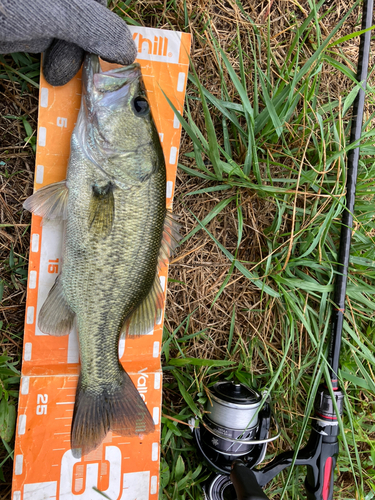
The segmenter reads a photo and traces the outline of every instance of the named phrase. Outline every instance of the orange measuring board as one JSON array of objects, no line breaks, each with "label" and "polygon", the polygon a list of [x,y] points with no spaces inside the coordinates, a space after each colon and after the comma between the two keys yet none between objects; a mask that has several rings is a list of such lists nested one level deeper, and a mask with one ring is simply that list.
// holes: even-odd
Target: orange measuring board
[{"label": "orange measuring board", "polygon": [[[79,370],[78,338],[74,327],[68,336],[56,337],[43,334],[37,326],[38,314],[60,270],[63,240],[63,224],[55,221],[47,222],[42,226],[40,217],[32,216],[31,240],[22,371],[14,459],[12,500],[103,500],[100,490],[112,500],[150,500],[159,498],[159,455],[162,378],[160,358],[163,317],[147,335],[133,339],[121,339],[119,345],[119,358],[149,409],[155,423],[155,432],[143,437],[125,437],[109,432],[101,445],[94,451],[80,458],[74,458],[70,449],[70,430]],[[172,207],[181,129],[180,123],[164,96],[163,91],[173,103],[177,110],[182,113],[186,87],[191,39],[189,34],[129,26],[138,49],[138,57],[154,120],[159,133],[167,168],[166,202],[168,209]],[[35,189],[65,179],[70,153],[70,140],[81,103],[81,73],[63,87],[56,88],[48,85],[41,74],[39,105],[38,134],[35,179]],[[162,289],[166,289],[168,267],[166,264],[159,272]],[[104,71],[116,65],[101,62]]]}]

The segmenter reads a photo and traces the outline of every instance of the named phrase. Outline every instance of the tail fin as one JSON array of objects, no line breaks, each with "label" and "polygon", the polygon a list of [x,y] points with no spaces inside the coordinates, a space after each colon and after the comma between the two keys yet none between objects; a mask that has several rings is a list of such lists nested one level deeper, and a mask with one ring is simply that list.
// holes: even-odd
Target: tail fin
[{"label": "tail fin", "polygon": [[114,388],[84,388],[80,375],[78,383],[71,432],[71,446],[74,456],[84,455],[98,447],[105,437],[109,430],[124,436],[133,436],[139,434],[147,434],[154,431],[154,423],[148,409],[127,373],[122,371],[122,384]]}]

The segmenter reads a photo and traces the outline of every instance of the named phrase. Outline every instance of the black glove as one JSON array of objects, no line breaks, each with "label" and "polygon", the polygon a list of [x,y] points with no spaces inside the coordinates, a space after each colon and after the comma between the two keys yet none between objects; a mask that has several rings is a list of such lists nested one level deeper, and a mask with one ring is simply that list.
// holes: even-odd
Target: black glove
[{"label": "black glove", "polygon": [[125,65],[131,64],[136,56],[136,48],[129,30],[125,22],[118,16],[106,8],[106,0],[0,0],[0,53],[9,53],[21,51],[37,53],[46,51],[43,60],[43,70],[46,80],[53,85],[64,85],[76,74],[81,65],[85,51],[97,54],[107,61],[114,62]]}]

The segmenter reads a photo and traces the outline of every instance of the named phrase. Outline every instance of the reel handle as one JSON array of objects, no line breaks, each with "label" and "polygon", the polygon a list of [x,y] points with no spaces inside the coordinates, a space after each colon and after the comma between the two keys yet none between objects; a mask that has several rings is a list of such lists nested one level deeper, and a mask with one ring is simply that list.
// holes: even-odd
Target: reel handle
[{"label": "reel handle", "polygon": [[333,500],[334,469],[335,469],[339,447],[337,438],[334,442],[328,443],[323,441],[321,445],[321,450],[319,459],[315,466],[309,466],[307,469],[307,474],[305,484],[306,496],[308,500]]},{"label": "reel handle", "polygon": [[232,470],[230,474],[230,478],[232,482],[236,492],[237,496],[237,500],[270,500],[259,485],[255,475],[253,471],[249,468],[241,461],[237,460],[232,464]]},{"label": "reel handle", "polygon": [[[334,472],[339,451],[339,444],[338,440],[339,430],[338,420],[331,395],[327,389],[321,386],[318,391],[315,402],[315,419],[312,425],[312,430],[310,438],[310,443],[316,451],[315,455],[308,464],[305,483],[306,495],[308,500],[333,500],[333,494]],[[342,417],[344,396],[340,390],[336,390],[334,394],[339,414]]]}]

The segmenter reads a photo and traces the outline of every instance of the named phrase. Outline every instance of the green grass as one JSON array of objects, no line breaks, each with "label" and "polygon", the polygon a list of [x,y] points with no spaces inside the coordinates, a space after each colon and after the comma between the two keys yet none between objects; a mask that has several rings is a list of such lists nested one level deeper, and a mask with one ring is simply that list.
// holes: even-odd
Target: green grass
[{"label": "green grass", "polygon": [[0,55],[0,80],[4,79],[16,82],[21,85],[21,91],[24,92],[29,91],[28,84],[38,89],[39,85],[40,64],[39,59],[34,55],[23,53],[14,53],[10,55],[13,63],[9,63],[4,55]]},{"label": "green grass", "polygon": [[[201,463],[186,422],[195,415],[200,416],[207,399],[207,389],[220,379],[236,379],[260,390],[270,390],[275,405],[281,412],[282,428],[281,451],[304,444],[309,433],[309,419],[318,385],[322,379],[330,384],[326,359],[341,217],[344,202],[346,157],[349,150],[355,146],[348,143],[350,128],[348,114],[358,89],[355,77],[344,56],[338,57],[340,45],[353,37],[347,36],[335,41],[335,36],[351,13],[350,9],[331,33],[323,39],[318,24],[327,13],[318,14],[321,3],[311,6],[311,12],[300,26],[294,26],[295,35],[283,65],[278,64],[268,39],[253,24],[247,36],[252,53],[243,52],[240,35],[233,44],[233,55],[220,49],[220,41],[210,34],[221,73],[221,99],[214,95],[201,84],[193,65],[190,80],[196,90],[190,92],[186,104],[186,119],[175,112],[191,142],[191,151],[179,166],[188,176],[201,179],[202,187],[188,196],[217,193],[221,198],[214,209],[184,238],[183,243],[200,231],[209,236],[232,264],[214,300],[218,300],[235,268],[260,292],[264,317],[271,313],[275,319],[274,330],[265,327],[263,333],[270,342],[281,331],[281,351],[261,342],[258,337],[234,341],[233,335],[236,313],[234,309],[227,341],[226,359],[211,366],[205,359],[190,360],[186,354],[191,342],[187,318],[175,332],[164,331],[166,391],[176,395],[174,409],[170,398],[164,404],[162,450],[164,474],[162,499],[202,498],[201,484],[208,472],[205,468],[195,477]],[[366,116],[362,140],[349,277],[341,359],[340,384],[345,394],[345,412],[341,422],[340,448],[337,469],[341,474],[335,483],[335,498],[373,498],[375,490],[375,436],[373,395],[375,391],[375,335],[374,312],[375,308],[374,183],[375,176],[373,114]],[[241,200],[248,191],[274,205],[274,221],[262,234],[262,258],[253,262],[241,260],[237,256],[241,248],[243,224]],[[236,208],[238,235],[236,252],[231,252],[208,230],[208,223],[229,206]],[[268,495],[291,499],[304,497],[304,468],[294,468],[279,475],[266,488]],[[352,80],[352,91],[333,101],[324,82],[327,73]],[[188,489],[176,472],[181,457],[190,473]],[[367,102],[371,109],[374,103],[374,90],[369,83],[367,87]],[[313,36],[315,52],[309,56],[306,44]],[[210,342],[210,329],[194,334]],[[264,362],[261,368],[253,364],[251,352]],[[194,120],[200,115],[204,117],[204,128]],[[268,53],[267,66],[264,62],[265,49]],[[236,70],[229,59],[236,60]],[[268,452],[266,461],[274,456]]]},{"label": "green grass", "polygon": [[[0,462],[0,480],[4,481],[4,476],[2,472],[2,466],[9,458],[13,458],[13,448],[8,444],[12,439],[14,434],[16,417],[16,409],[15,405],[18,398],[18,388],[20,376],[20,373],[16,367],[18,360],[14,361],[11,357],[4,355],[0,357],[0,437],[3,445],[7,452],[7,454],[4,459]],[[2,321],[0,326],[2,329]]]}]

